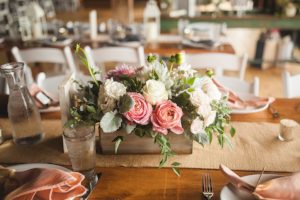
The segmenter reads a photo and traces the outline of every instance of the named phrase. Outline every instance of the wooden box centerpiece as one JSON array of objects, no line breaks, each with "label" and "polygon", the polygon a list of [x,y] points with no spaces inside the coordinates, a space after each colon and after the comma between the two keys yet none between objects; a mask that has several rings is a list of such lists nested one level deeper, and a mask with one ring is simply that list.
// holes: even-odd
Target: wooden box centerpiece
[{"label": "wooden box centerpiece", "polygon": [[[229,123],[230,110],[227,104],[227,98],[223,96],[211,77],[211,71],[204,75],[200,75],[187,64],[182,64],[183,54],[176,54],[166,61],[160,59],[156,56],[149,55],[146,66],[134,67],[123,64],[110,71],[99,79],[95,68],[91,66],[88,57],[83,49],[77,46],[76,51],[79,58],[86,67],[90,73],[89,81],[82,84],[74,74],[66,80],[60,87],[60,100],[63,125],[71,128],[85,124],[95,125],[95,130],[99,138],[100,149],[103,154],[162,154],[161,167],[169,157],[175,154],[191,154],[194,140],[202,145],[211,142],[213,135],[217,136],[221,146],[230,139],[225,132],[225,128]],[[174,167],[179,166],[175,161]]]}]

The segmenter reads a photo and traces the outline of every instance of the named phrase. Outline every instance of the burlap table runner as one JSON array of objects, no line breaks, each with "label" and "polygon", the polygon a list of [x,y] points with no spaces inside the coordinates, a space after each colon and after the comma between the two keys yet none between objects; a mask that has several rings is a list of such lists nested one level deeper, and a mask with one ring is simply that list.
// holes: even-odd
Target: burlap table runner
[{"label": "burlap table runner", "polygon": [[[280,142],[277,138],[279,128],[278,124],[264,123],[246,123],[234,122],[232,123],[236,130],[236,136],[232,139],[233,149],[226,147],[222,150],[215,140],[211,145],[203,147],[196,143],[194,143],[193,155],[178,155],[171,158],[167,166],[174,161],[181,162],[181,167],[192,168],[217,169],[220,163],[224,164],[235,170],[255,170],[259,171],[264,167],[269,171],[300,171],[300,129],[297,130],[297,134],[292,142]],[[70,163],[67,155],[63,153],[61,133],[61,125],[59,120],[44,120],[43,125],[46,135],[46,141],[38,145],[29,147],[22,147],[13,145],[12,141],[7,141],[0,146],[0,163],[4,164],[19,163],[36,163],[34,162],[51,163],[61,165],[69,165]],[[161,158],[160,155],[98,155],[96,163],[98,167],[113,167],[117,166],[136,167],[157,167]],[[10,126],[8,120],[4,119],[0,119],[0,126],[6,134],[10,132]]]}]

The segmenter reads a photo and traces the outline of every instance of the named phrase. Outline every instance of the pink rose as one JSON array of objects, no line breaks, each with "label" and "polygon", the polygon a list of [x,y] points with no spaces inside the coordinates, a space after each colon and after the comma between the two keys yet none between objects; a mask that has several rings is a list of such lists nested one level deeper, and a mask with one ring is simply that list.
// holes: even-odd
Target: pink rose
[{"label": "pink rose", "polygon": [[176,105],[176,104],[169,100],[166,100],[156,105],[156,108],[153,113],[151,117],[151,121],[153,125],[153,130],[165,134],[163,135],[167,135],[169,129],[176,134],[182,134],[184,130],[183,129],[181,123],[181,118],[183,115],[182,109]]},{"label": "pink rose", "polygon": [[112,77],[114,78],[118,78],[118,77],[123,75],[124,76],[130,76],[130,77],[135,75],[137,72],[141,70],[141,68],[132,67],[125,64],[120,65],[122,66],[118,66],[114,69],[107,72],[107,77],[108,79]]},{"label": "pink rose", "polygon": [[129,122],[133,122],[138,124],[145,125],[149,123],[149,120],[153,110],[151,104],[147,102],[146,101],[144,97],[141,94],[132,92],[131,93],[127,93],[133,100],[134,101],[134,105],[130,110],[123,114],[125,117]]}]

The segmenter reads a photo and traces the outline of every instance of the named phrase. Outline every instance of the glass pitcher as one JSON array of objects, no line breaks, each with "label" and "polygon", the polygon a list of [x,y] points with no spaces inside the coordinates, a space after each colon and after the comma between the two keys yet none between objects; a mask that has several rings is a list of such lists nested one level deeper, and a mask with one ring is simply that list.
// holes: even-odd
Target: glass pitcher
[{"label": "glass pitcher", "polygon": [[8,113],[8,116],[12,125],[13,131],[13,139],[16,144],[24,145],[28,145],[37,143],[43,139],[44,134],[41,127],[41,120],[39,112],[24,82],[24,63],[17,62],[15,63],[11,63],[5,64],[0,66],[0,74],[5,77],[9,87]]}]

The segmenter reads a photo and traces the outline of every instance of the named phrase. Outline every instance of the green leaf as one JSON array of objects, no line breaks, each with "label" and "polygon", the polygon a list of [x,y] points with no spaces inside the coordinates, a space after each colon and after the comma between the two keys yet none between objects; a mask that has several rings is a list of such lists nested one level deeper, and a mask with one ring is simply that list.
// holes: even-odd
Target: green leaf
[{"label": "green leaf", "polygon": [[72,119],[70,120],[68,120],[64,125],[65,129],[66,128],[74,127],[76,123],[76,120]]},{"label": "green leaf", "polygon": [[96,113],[96,110],[94,106],[87,105],[86,107],[88,112],[92,113]]},{"label": "green leaf", "polygon": [[182,164],[178,162],[174,162],[171,164],[173,167],[177,167],[181,165]]},{"label": "green leaf", "polygon": [[106,113],[105,114],[102,118],[100,122],[100,126],[102,129],[104,133],[110,133],[116,131],[121,127],[122,120],[123,119],[115,114],[118,112],[114,111],[114,112],[111,111]]},{"label": "green leaf", "polygon": [[208,135],[209,142],[211,145],[213,138],[212,131],[210,131],[206,134]]},{"label": "green leaf", "polygon": [[87,58],[87,55],[85,51],[84,51],[79,44],[76,44],[75,48],[75,52],[77,55],[79,59],[86,68],[88,69],[91,76],[95,84],[99,87],[99,84],[97,80],[96,79],[94,71],[92,67]]},{"label": "green leaf", "polygon": [[224,140],[228,146],[229,146],[232,151],[233,149],[233,148],[230,138],[226,135],[224,134],[223,136]]},{"label": "green leaf", "polygon": [[223,134],[219,134],[218,137],[218,141],[222,148],[224,147],[224,138]]},{"label": "green leaf", "polygon": [[172,167],[173,172],[178,176],[180,176],[180,172],[178,168],[176,167]]},{"label": "green leaf", "polygon": [[127,134],[133,133],[131,132],[136,128],[136,124],[131,125],[127,124],[126,123],[125,129]]},{"label": "green leaf", "polygon": [[133,109],[134,103],[134,102],[132,98],[128,95],[124,95],[120,98],[119,105],[119,109],[120,113],[124,113],[129,111],[132,107]]},{"label": "green leaf", "polygon": [[192,86],[194,84],[196,77],[193,77],[185,79],[184,83],[189,85]]},{"label": "green leaf", "polygon": [[115,142],[115,154],[117,154],[118,149],[121,143],[122,141],[123,143],[124,138],[123,140],[123,136],[118,136],[115,138],[114,139],[112,142]]},{"label": "green leaf", "polygon": [[176,97],[175,98],[174,100],[177,105],[181,107],[183,107],[190,103],[190,95],[186,92],[184,92],[182,93]]},{"label": "green leaf", "polygon": [[137,128],[134,130],[134,134],[140,137],[141,137],[145,136],[145,132],[144,129],[140,128]]},{"label": "green leaf", "polygon": [[208,135],[204,133],[202,133],[198,134],[198,135],[200,143],[205,144],[209,143],[209,139]]},{"label": "green leaf", "polygon": [[235,128],[231,126],[230,131],[231,138],[232,136],[233,138],[236,132]]}]

